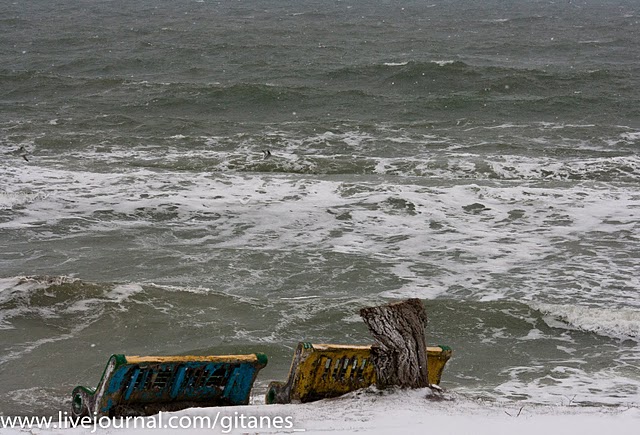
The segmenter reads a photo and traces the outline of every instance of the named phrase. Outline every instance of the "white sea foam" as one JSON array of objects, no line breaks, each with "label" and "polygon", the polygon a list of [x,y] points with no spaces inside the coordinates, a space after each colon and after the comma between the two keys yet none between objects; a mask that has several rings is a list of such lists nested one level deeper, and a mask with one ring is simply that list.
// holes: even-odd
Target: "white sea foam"
[{"label": "white sea foam", "polygon": [[41,276],[21,276],[4,278],[0,278],[0,292],[10,290],[17,292],[27,292],[39,289],[45,289],[55,285],[61,285],[75,282],[79,279],[68,276],[49,276],[43,275]]},{"label": "white sea foam", "polygon": [[597,39],[599,40],[581,40],[577,42],[580,44],[601,44],[610,43],[614,41],[610,39],[607,40],[603,39],[604,40]]},{"label": "white sea foam", "polygon": [[456,62],[453,60],[433,60],[430,62],[439,65],[437,66],[443,67],[447,65],[453,64]]},{"label": "white sea foam", "polygon": [[310,295],[312,296],[308,296],[290,297],[282,297],[278,299],[282,300],[304,300],[320,298],[322,296],[317,296]]},{"label": "white sea foam", "polygon": [[10,361],[19,359],[39,348],[45,345],[73,338],[78,333],[88,326],[89,326],[89,322],[74,326],[73,331],[69,333],[60,334],[50,337],[39,339],[29,342],[21,343],[17,345],[9,347],[5,354],[0,357],[0,366]]},{"label": "white sea foam", "polygon": [[528,125],[518,124],[509,123],[505,123],[503,124],[502,124],[491,126],[484,127],[482,128],[490,130],[495,129],[508,129],[515,128],[517,129],[524,128],[528,127]]},{"label": "white sea foam", "polygon": [[10,192],[4,191],[0,193],[0,209],[10,209],[14,207],[20,205],[24,205],[36,201],[40,199],[46,199],[48,196],[48,194],[43,192],[24,192],[18,191]]},{"label": "white sea foam", "polygon": [[[199,236],[181,242],[191,245],[189,261],[207,261],[213,249],[226,248],[260,250],[306,251],[309,247],[349,256],[363,256],[383,264],[386,271],[404,282],[396,288],[383,290],[386,295],[436,297],[462,285],[477,300],[488,301],[515,297],[525,300],[546,300],[553,303],[576,299],[637,305],[637,283],[631,263],[615,260],[617,249],[614,242],[637,226],[638,196],[623,186],[610,185],[605,190],[578,183],[571,186],[532,185],[529,181],[497,184],[469,184],[438,180],[438,185],[408,178],[400,182],[382,182],[375,176],[313,176],[293,174],[155,170],[135,168],[120,173],[61,170],[55,167],[28,167],[22,171],[0,175],[3,182],[41,188],[47,195],[46,199],[29,203],[10,220],[0,221],[0,229],[14,229],[32,226],[74,225],[74,235],[151,228],[199,232]],[[565,165],[543,157],[533,158],[506,155],[487,165],[495,173],[514,180],[534,178],[543,169],[563,179],[563,171],[595,170],[608,162],[640,167],[640,161],[633,156],[575,161]],[[481,162],[473,161],[474,154],[459,152],[449,155],[443,166],[428,155],[414,169],[441,178],[476,173]],[[310,139],[320,149],[325,141],[338,142],[355,150],[372,138],[368,133],[337,134],[325,131]],[[413,170],[404,169],[409,159],[377,158],[375,172],[384,175],[392,173],[411,175]],[[295,143],[274,158],[283,165],[306,165],[308,156],[294,154]],[[145,251],[163,249],[163,241],[139,237],[134,230],[132,243]],[[171,159],[198,159],[199,151],[180,152],[168,150]],[[567,245],[578,244],[585,254],[566,259]],[[557,267],[552,263],[540,271],[541,258],[563,256]],[[123,148],[107,158],[126,159],[134,155]],[[138,157],[151,158],[157,149],[137,149]],[[220,161],[221,151],[211,148],[203,155]],[[505,287],[502,281],[508,276],[514,283]],[[567,279],[581,287],[566,286]],[[432,268],[436,273],[424,273],[425,268]],[[394,254],[382,259],[378,253]],[[609,237],[612,243],[598,242]],[[599,237],[580,237],[592,233]],[[38,237],[50,237],[44,231]]]},{"label": "white sea foam", "polygon": [[11,391],[6,395],[11,397],[11,400],[16,402],[25,409],[30,410],[47,408],[52,409],[63,409],[66,400],[59,396],[59,391],[42,386],[37,387],[20,389]]},{"label": "white sea foam", "polygon": [[11,277],[7,278],[0,278],[0,292],[11,289],[15,288],[19,283],[21,278],[19,277]]},{"label": "white sea foam", "polygon": [[[511,379],[496,387],[495,391],[500,394],[500,401],[509,401],[516,398],[525,402],[533,402],[539,404],[558,405],[563,406],[596,404],[601,405],[623,405],[636,406],[640,401],[640,380],[635,376],[629,375],[615,368],[607,368],[592,372],[587,372],[580,368],[565,365],[559,361],[551,367],[531,365],[524,367],[515,367],[508,369]],[[580,360],[567,361],[578,365]]]},{"label": "white sea foam", "polygon": [[635,142],[640,140],[640,132],[635,131],[637,132],[629,132],[623,133],[619,136],[623,139],[628,141]]},{"label": "white sea foam", "polygon": [[[5,330],[14,329],[14,325],[10,321],[12,318],[19,317],[30,311],[35,311],[40,318],[55,318],[58,316],[55,307],[42,306],[36,307],[30,307],[28,302],[30,293],[39,290],[47,289],[52,286],[76,282],[75,278],[64,276],[19,276],[17,277],[0,278],[0,303],[4,303],[12,300],[24,300],[15,306],[12,302],[8,308],[0,310],[0,330],[5,329]],[[55,294],[45,293],[46,296],[55,297]]]},{"label": "white sea foam", "polygon": [[115,286],[104,295],[110,300],[121,304],[123,302],[132,296],[136,294],[144,291],[143,287],[138,284],[120,284]]},{"label": "white sea foam", "polygon": [[[539,304],[534,303],[532,306],[553,319],[558,319],[562,322],[566,322],[567,326],[582,330],[621,339],[628,339],[640,341],[640,309],[622,308],[612,308],[592,307],[582,306],[573,304],[569,305]],[[551,321],[549,322],[549,326],[557,327],[563,324]]]},{"label": "white sea foam", "polygon": [[487,19],[481,20],[482,22],[491,23],[503,23],[508,22],[511,20],[508,18],[498,18],[496,19]]}]

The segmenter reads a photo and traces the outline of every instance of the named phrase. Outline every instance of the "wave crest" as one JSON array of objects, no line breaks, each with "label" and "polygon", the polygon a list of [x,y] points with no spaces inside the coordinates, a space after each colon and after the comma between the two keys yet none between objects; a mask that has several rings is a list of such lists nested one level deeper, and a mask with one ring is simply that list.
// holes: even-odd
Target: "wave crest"
[{"label": "wave crest", "polygon": [[640,310],[624,308],[599,308],[573,305],[537,304],[533,307],[545,315],[553,318],[545,321],[552,326],[558,326],[564,323],[573,328],[606,336],[626,340],[632,340],[640,342]]}]

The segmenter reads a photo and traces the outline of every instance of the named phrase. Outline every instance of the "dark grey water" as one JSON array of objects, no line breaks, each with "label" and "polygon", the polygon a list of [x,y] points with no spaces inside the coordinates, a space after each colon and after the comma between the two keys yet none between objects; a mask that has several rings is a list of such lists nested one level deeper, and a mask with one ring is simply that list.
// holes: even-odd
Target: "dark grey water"
[{"label": "dark grey water", "polygon": [[[398,1],[394,2],[336,1],[0,1],[0,275],[0,412],[6,414],[54,414],[66,407],[71,388],[79,383],[95,384],[109,354],[226,353],[265,351],[271,360],[256,384],[259,393],[271,379],[284,379],[296,342],[369,343],[366,329],[356,314],[360,307],[412,296],[422,297],[428,310],[430,342],[452,345],[456,353],[444,376],[443,386],[471,398],[539,403],[638,406],[640,402],[640,237],[640,108],[640,10],[632,1]],[[273,151],[270,160],[261,158],[264,148]]]}]

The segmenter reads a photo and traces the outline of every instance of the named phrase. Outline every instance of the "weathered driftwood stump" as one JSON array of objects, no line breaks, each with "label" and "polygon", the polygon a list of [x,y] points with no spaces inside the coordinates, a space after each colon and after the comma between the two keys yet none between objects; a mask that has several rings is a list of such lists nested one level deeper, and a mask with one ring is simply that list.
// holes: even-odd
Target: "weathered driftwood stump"
[{"label": "weathered driftwood stump", "polygon": [[408,300],[380,306],[364,308],[360,310],[360,314],[375,339],[377,343],[372,346],[371,356],[376,372],[376,383],[379,388],[394,386],[414,388],[428,387],[427,348],[425,334],[425,328],[427,320],[426,312],[420,299],[408,299]]}]

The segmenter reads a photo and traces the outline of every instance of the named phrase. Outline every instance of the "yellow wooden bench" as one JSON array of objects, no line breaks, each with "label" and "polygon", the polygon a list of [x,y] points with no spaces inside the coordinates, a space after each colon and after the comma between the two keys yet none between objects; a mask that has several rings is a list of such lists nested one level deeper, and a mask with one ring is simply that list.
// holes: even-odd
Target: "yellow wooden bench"
[{"label": "yellow wooden bench", "polygon": [[[374,367],[371,361],[371,346],[359,345],[313,344],[300,342],[297,347],[293,359],[287,382],[270,382],[265,399],[267,404],[299,402],[308,402],[325,398],[334,397],[375,384],[376,378]],[[428,374],[429,384],[439,385],[444,366],[451,356],[452,350],[446,346],[427,347]]]},{"label": "yellow wooden bench", "polygon": [[248,405],[250,393],[257,374],[267,363],[267,356],[259,353],[247,355],[209,356],[135,356],[115,355],[111,356],[96,389],[79,386],[72,391],[72,413],[74,417],[149,415],[162,411],[174,411],[190,407],[202,407],[226,405]]}]

